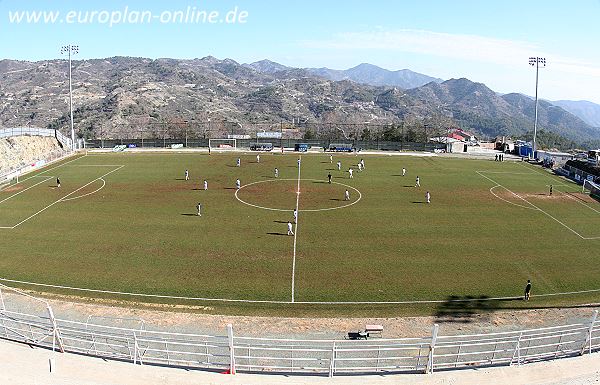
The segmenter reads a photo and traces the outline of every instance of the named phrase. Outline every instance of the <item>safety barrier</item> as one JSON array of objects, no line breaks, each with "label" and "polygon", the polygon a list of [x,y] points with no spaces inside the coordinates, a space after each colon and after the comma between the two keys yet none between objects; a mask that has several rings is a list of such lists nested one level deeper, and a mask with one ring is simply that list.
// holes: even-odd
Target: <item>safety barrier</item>
[{"label": "safety barrier", "polygon": [[[431,335],[417,338],[381,339],[360,341],[321,339],[282,339],[236,336],[232,326],[228,324],[226,334],[218,336],[158,331],[81,322],[56,318],[50,305],[46,302],[4,285],[0,284],[0,338],[57,350],[131,362],[135,364],[152,364],[199,369],[226,371],[233,374],[237,371],[333,375],[340,374],[428,373],[435,371],[490,366],[517,365],[596,352],[600,346],[598,311],[594,311],[588,323],[574,324],[551,327],[485,334],[442,336],[435,324]],[[39,305],[39,311],[12,311],[7,306],[7,291],[24,296]]]},{"label": "safety barrier", "polygon": [[29,127],[16,127],[14,128],[6,128],[0,129],[0,138],[27,135],[35,136],[56,137],[57,139],[65,148],[72,149],[72,140],[64,135],[58,130],[41,128]]}]

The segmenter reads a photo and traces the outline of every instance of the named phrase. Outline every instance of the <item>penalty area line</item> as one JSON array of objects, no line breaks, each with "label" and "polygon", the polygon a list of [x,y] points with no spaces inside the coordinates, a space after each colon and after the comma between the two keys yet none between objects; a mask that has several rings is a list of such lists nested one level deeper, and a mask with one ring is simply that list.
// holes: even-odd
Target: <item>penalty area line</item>
[{"label": "penalty area line", "polygon": [[123,165],[119,167],[106,173],[73,191],[65,196],[47,206],[18,223],[11,228],[13,229],[17,227],[43,212],[49,208],[60,202],[63,202],[67,198],[74,194],[93,183],[124,167]]},{"label": "penalty area line", "polygon": [[20,194],[25,192],[30,189],[35,187],[43,183],[44,183],[53,178],[53,176],[43,176],[45,179],[40,182],[37,183],[10,196],[0,201],[0,204]]},{"label": "penalty area line", "polygon": [[478,171],[477,172],[478,174],[499,186],[505,189],[531,206],[541,212],[561,225],[579,237],[584,240],[589,240],[595,238],[587,238],[583,236],[573,229],[561,221],[524,198],[515,193],[509,189],[503,186],[491,178],[485,175]]}]

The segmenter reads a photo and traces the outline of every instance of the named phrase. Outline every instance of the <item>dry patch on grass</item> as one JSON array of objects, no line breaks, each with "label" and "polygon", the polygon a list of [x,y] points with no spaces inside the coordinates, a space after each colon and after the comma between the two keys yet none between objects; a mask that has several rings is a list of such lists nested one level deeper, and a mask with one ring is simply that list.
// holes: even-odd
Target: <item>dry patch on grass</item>
[{"label": "dry patch on grass", "polygon": [[17,192],[23,190],[23,186],[19,185],[15,185],[13,186],[9,186],[1,190],[1,191],[6,192]]}]

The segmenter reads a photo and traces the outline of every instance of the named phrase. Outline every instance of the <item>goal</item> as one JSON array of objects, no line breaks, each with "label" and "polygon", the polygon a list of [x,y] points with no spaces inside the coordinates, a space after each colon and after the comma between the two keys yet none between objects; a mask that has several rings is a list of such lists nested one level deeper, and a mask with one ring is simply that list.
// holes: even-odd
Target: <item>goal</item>
[{"label": "goal", "polygon": [[12,172],[4,175],[0,175],[0,191],[9,186],[20,183],[19,182],[20,171],[14,171]]},{"label": "goal", "polygon": [[224,138],[222,139],[209,139],[209,149],[225,150],[237,149],[236,143],[236,139],[230,139]]},{"label": "goal", "polygon": [[600,197],[600,185],[586,179],[583,184],[582,192],[584,193],[588,191],[590,195]]}]

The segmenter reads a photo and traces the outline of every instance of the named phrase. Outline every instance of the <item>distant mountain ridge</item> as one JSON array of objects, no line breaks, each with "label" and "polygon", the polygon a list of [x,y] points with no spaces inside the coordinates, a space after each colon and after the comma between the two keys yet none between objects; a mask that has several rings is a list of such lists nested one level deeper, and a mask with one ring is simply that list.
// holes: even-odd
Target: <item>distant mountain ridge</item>
[{"label": "distant mountain ridge", "polygon": [[592,102],[583,100],[579,101],[561,100],[556,101],[551,101],[552,104],[559,106],[573,114],[579,117],[588,124],[596,127],[600,127],[600,105]]},{"label": "distant mountain ridge", "polygon": [[[165,129],[174,136],[184,123],[190,124],[204,136],[216,137],[233,133],[252,133],[259,129],[264,130],[290,128],[290,135],[301,136],[314,129],[311,134],[334,139],[341,135],[346,139],[424,140],[428,137],[443,135],[451,128],[459,127],[490,139],[498,135],[523,135],[533,130],[534,101],[525,95],[513,93],[500,95],[483,85],[464,78],[430,82],[413,88],[368,85],[347,79],[333,81],[308,69],[292,68],[268,61],[242,65],[231,59],[209,57],[188,60],[117,57],[73,62],[74,117],[78,133],[89,138],[131,137],[147,130],[147,137],[163,137]],[[36,62],[0,60],[0,127],[32,126],[69,129],[67,68],[65,60],[53,60]],[[582,143],[600,139],[600,131],[563,108],[542,100],[539,104],[539,132],[545,131]],[[354,77],[369,76],[372,66],[356,66]]]},{"label": "distant mountain ridge", "polygon": [[[304,70],[314,75],[335,81],[349,80],[358,83],[376,86],[398,87],[405,89],[409,89],[421,86],[433,81],[433,82],[442,83],[443,79],[436,78],[406,69],[396,71],[392,71],[367,63],[363,63],[345,70],[338,70],[326,68],[304,68]],[[273,73],[293,69],[293,67],[288,67],[269,60],[262,60],[260,61],[243,65],[261,72],[273,74]]]}]

